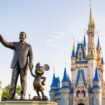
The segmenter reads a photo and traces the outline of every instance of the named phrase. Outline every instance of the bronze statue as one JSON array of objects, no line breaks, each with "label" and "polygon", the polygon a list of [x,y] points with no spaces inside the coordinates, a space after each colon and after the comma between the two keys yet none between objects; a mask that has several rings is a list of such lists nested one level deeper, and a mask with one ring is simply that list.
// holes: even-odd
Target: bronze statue
[{"label": "bronze statue", "polygon": [[27,70],[29,66],[29,69],[32,69],[33,65],[33,54],[31,45],[25,42],[26,38],[26,33],[24,32],[20,32],[19,39],[21,40],[18,42],[7,42],[6,39],[5,41],[1,35],[0,36],[0,41],[4,46],[13,50],[14,50],[14,54],[11,66],[12,70],[13,69],[12,73],[11,84],[9,92],[10,93],[9,95],[9,99],[14,99],[15,91],[16,93],[16,88],[18,77],[20,74],[21,89],[21,99],[25,99],[26,90],[27,80]]},{"label": "bronze statue", "polygon": [[[49,70],[49,66],[46,64],[42,66],[40,66],[40,63],[37,63],[35,70],[35,74],[32,73],[32,69],[30,70],[31,72],[31,74],[34,78],[33,86],[35,91],[36,91],[36,92],[38,96],[34,96],[34,98],[33,99],[38,101],[39,100],[46,100],[47,101],[48,100],[47,96],[44,95],[44,90],[43,85],[45,85],[45,83],[46,77],[43,76],[44,72]],[[42,96],[41,98],[40,93],[41,91]]]}]

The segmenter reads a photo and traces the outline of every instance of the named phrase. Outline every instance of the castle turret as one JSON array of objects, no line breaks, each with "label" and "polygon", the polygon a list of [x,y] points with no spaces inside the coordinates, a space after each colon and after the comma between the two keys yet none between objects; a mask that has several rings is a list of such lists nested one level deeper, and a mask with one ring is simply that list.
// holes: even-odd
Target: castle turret
[{"label": "castle turret", "polygon": [[61,101],[61,97],[60,86],[60,80],[58,76],[56,79],[57,88],[56,89],[55,98],[55,100],[59,105]]},{"label": "castle turret", "polygon": [[62,81],[62,88],[66,87],[70,87],[70,80],[67,74],[66,69],[65,67],[64,72],[64,73]]},{"label": "castle turret", "polygon": [[88,36],[88,58],[87,56],[88,62],[88,84],[91,84],[92,86],[92,80],[94,76],[96,64],[95,57],[96,57],[95,52],[95,46],[94,42],[95,32],[95,25],[94,20],[92,14],[92,10],[90,6],[90,13],[89,22],[87,34]]},{"label": "castle turret", "polygon": [[55,101],[55,97],[54,99],[56,89],[56,85],[55,78],[55,74],[53,74],[53,77],[51,87],[50,86],[51,90],[49,92],[50,96],[50,100],[53,101]]},{"label": "castle turret", "polygon": [[64,69],[64,73],[62,81],[61,95],[61,104],[59,105],[69,105],[70,93],[70,80],[66,72],[66,68]]},{"label": "castle turret", "polygon": [[99,76],[99,72],[98,68],[96,68],[95,73],[95,75],[93,81],[93,90],[92,88],[93,92],[93,105],[102,105],[102,92],[101,81]]},{"label": "castle turret", "polygon": [[55,74],[53,74],[53,78],[51,86],[50,95],[50,99],[51,101],[55,101],[55,95],[56,97],[58,90],[59,92],[60,86],[60,82],[59,77],[55,77]]},{"label": "castle turret", "polygon": [[97,66],[99,69],[100,78],[103,82],[103,61],[101,60],[103,60],[102,56],[102,52],[100,42],[100,40],[98,36],[97,46],[97,50],[96,48],[97,52]]}]

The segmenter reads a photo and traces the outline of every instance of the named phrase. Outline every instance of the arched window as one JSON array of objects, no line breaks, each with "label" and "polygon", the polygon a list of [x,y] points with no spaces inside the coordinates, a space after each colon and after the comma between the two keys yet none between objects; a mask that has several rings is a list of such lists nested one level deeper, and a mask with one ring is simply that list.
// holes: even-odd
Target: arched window
[{"label": "arched window", "polygon": [[83,94],[85,98],[86,94],[86,93],[83,89],[82,91],[82,95]]},{"label": "arched window", "polygon": [[80,51],[78,55],[79,55],[79,61],[83,60],[82,59],[82,52]]},{"label": "arched window", "polygon": [[83,103],[79,103],[78,105],[85,105]]},{"label": "arched window", "polygon": [[76,95],[78,98],[78,95],[80,92],[78,89]]}]

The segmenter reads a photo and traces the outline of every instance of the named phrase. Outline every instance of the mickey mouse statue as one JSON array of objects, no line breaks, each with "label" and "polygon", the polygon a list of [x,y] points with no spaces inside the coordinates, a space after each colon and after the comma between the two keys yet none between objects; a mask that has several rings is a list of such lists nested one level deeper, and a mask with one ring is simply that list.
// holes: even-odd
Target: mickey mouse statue
[{"label": "mickey mouse statue", "polygon": [[[34,78],[33,86],[35,91],[36,91],[37,95],[38,96],[34,96],[33,99],[33,100],[40,101],[40,100],[47,101],[48,99],[48,97],[44,95],[44,90],[43,85],[45,85],[45,83],[46,77],[43,76],[44,72],[49,70],[49,65],[45,64],[42,66],[41,67],[39,62],[38,64],[37,62],[35,70],[35,74],[33,74],[32,69],[30,70],[31,74]],[[41,91],[42,96],[41,98],[40,93]]]}]

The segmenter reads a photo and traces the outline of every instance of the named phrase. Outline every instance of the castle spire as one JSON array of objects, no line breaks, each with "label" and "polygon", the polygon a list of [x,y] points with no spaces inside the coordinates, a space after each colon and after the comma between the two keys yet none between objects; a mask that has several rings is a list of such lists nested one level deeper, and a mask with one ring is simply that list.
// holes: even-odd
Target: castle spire
[{"label": "castle spire", "polygon": [[100,45],[100,40],[98,36],[97,46],[97,50],[102,47]]},{"label": "castle spire", "polygon": [[90,8],[90,13],[89,20],[89,24],[90,26],[93,22],[92,11],[91,6]]},{"label": "castle spire", "polygon": [[66,88],[66,89],[70,88],[70,80],[68,75],[66,71],[66,66],[64,69],[64,73],[62,81],[62,89]]},{"label": "castle spire", "polygon": [[95,71],[95,75],[93,81],[94,82],[96,82],[100,81],[99,72],[97,67]]},{"label": "castle spire", "polygon": [[95,56],[95,46],[94,42],[95,32],[95,27],[94,20],[92,14],[91,1],[91,0],[90,1],[90,11],[89,22],[87,34],[88,36],[88,58],[94,58]]},{"label": "castle spire", "polygon": [[103,66],[104,64],[104,60],[102,56],[101,63]]},{"label": "castle spire", "polygon": [[85,48],[86,46],[86,38],[84,34],[84,41],[83,42]]},{"label": "castle spire", "polygon": [[92,13],[91,0],[90,1],[90,12],[89,21],[89,25],[88,25],[90,28],[95,27],[94,19]]},{"label": "castle spire", "polygon": [[[93,81],[93,85],[92,89],[93,95],[93,104],[91,105],[103,105],[101,104],[102,100],[102,85],[101,80],[99,76],[99,72],[98,68],[96,68],[95,73],[95,75]],[[97,98],[97,97],[98,97],[99,98]],[[96,101],[97,100],[97,103]]]},{"label": "castle spire", "polygon": [[73,48],[72,53],[72,57],[75,57],[75,39],[73,37]]},{"label": "castle spire", "polygon": [[[93,17],[92,12],[91,4],[91,0],[90,1],[90,12],[89,21],[87,33],[88,37],[88,57],[87,55],[88,63],[88,68],[89,72],[88,70],[89,74],[88,78],[89,82],[88,83],[92,85],[92,81],[91,80],[93,79],[95,71],[96,63],[95,64],[96,60],[95,61],[96,57],[96,52],[94,39],[95,35],[95,26]],[[92,66],[90,66],[91,63]]]},{"label": "castle spire", "polygon": [[66,66],[64,69],[64,73],[63,77],[62,82],[68,82],[69,81],[68,78],[66,70]]}]

